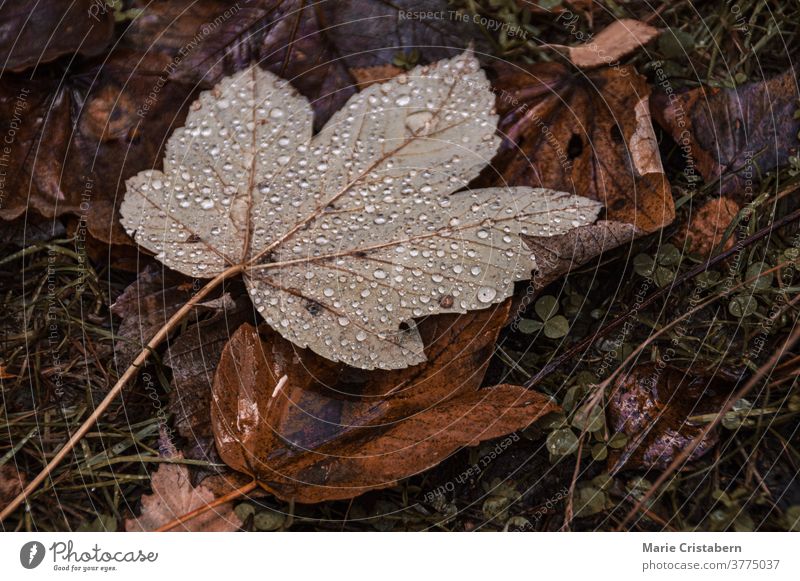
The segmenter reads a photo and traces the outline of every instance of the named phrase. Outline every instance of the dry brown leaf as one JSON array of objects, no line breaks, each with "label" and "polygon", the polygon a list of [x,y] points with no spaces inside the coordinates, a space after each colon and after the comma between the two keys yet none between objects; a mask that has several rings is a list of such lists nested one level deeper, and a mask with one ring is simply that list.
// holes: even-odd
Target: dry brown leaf
[{"label": "dry brown leaf", "polygon": [[[725,197],[720,197],[708,201],[690,214],[682,228],[675,237],[675,244],[680,247],[685,244],[688,251],[705,259],[709,258],[712,252],[720,243],[726,230],[738,213],[740,209],[738,204],[729,198]],[[735,237],[731,236],[727,241],[723,251],[732,248],[735,242]]]},{"label": "dry brown leaf", "polygon": [[[645,363],[637,366],[617,380],[609,400],[608,411],[609,424],[613,432],[625,434],[628,438],[627,444],[619,453],[614,452],[608,457],[612,473],[622,469],[654,468],[662,470],[703,431],[704,425],[690,421],[692,416],[718,412],[731,392],[731,384],[717,375],[706,375],[669,366],[660,368],[655,363]],[[697,459],[710,450],[717,440],[717,432],[712,432],[701,442],[690,456],[690,460]]]},{"label": "dry brown leaf", "polygon": [[591,260],[604,252],[631,242],[636,237],[637,231],[633,225],[619,222],[600,221],[595,224],[581,227],[562,235],[551,237],[524,236],[523,240],[540,258],[537,269],[533,274],[532,280],[535,290],[540,290],[556,280],[562,275]]},{"label": "dry brown leaf", "polygon": [[421,324],[429,359],[425,364],[402,370],[365,372],[327,361],[306,350],[299,350],[268,329],[264,339],[249,324],[240,328],[224,351],[215,377],[212,416],[218,450],[227,464],[238,471],[257,476],[277,497],[307,503],[353,497],[366,491],[390,486],[400,479],[430,468],[460,448],[526,427],[542,415],[557,408],[550,398],[517,386],[505,385],[478,390],[498,333],[508,316],[508,301],[500,306],[463,315],[444,315],[428,319]]},{"label": "dry brown leaf", "polygon": [[526,237],[532,249],[542,257],[537,269],[537,280],[545,284],[603,252],[629,242],[636,236],[657,231],[673,221],[675,212],[670,185],[664,174],[648,108],[649,85],[632,67],[603,68],[584,73],[574,73],[567,67],[553,63],[524,66],[497,65],[493,85],[498,95],[497,104],[501,115],[500,130],[505,137],[503,145],[490,170],[484,171],[477,185],[531,185],[578,193],[604,203],[606,220],[551,238]]},{"label": "dry brown leaf", "polygon": [[733,89],[722,89],[701,87],[670,98],[664,94],[653,95],[651,106],[656,119],[685,151],[684,156],[688,171],[699,172],[708,184],[722,177],[720,193],[733,195],[739,204],[752,201],[755,185],[763,174],[788,162],[789,157],[798,154],[800,122],[795,116],[799,96],[795,72],[791,69],[785,73],[765,81],[752,83]]},{"label": "dry brown leaf", "polygon": [[588,43],[572,47],[554,44],[544,45],[564,53],[572,64],[580,68],[589,69],[604,66],[618,66],[620,60],[639,49],[658,36],[661,31],[645,23],[632,19],[620,19],[613,22],[600,32]]},{"label": "dry brown leaf", "polygon": [[[143,496],[141,516],[125,520],[125,531],[153,531],[180,517],[209,504],[216,499],[215,495],[203,485],[193,486],[190,481],[187,466],[180,464],[163,463],[151,476],[152,494]],[[206,532],[225,532],[238,530],[242,523],[229,503],[217,507],[184,523],[172,530],[179,531]],[[179,454],[176,459],[183,458]]]},{"label": "dry brown leaf", "polygon": [[663,172],[648,107],[650,89],[645,79],[631,67],[604,68],[585,73],[573,73],[566,67],[553,63],[520,67],[501,64],[496,67],[497,75],[493,85],[498,93],[498,110],[501,116],[499,128],[506,139],[493,165],[499,176],[484,175],[493,183],[524,184],[580,194],[602,202],[606,209],[606,219],[633,225],[645,233],[657,231],[674,220],[674,205],[669,184]]}]

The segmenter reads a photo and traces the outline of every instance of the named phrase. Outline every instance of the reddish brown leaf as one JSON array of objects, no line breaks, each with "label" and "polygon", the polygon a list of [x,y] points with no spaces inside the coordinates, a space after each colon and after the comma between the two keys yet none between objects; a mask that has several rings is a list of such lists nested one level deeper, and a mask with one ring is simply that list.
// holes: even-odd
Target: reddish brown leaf
[{"label": "reddish brown leaf", "polygon": [[[732,199],[725,197],[721,197],[710,200],[691,213],[682,228],[676,236],[675,241],[678,246],[686,245],[688,251],[698,255],[705,259],[709,258],[712,252],[720,243],[726,230],[739,211],[739,206]],[[735,237],[729,237],[723,250],[727,250],[733,247],[735,241]]]},{"label": "reddish brown leaf", "polygon": [[368,490],[391,486],[398,480],[431,467],[460,448],[521,429],[556,407],[549,398],[517,386],[505,385],[478,390],[500,328],[507,317],[509,301],[495,308],[466,314],[433,317],[421,323],[428,362],[398,371],[364,372],[326,361],[305,350],[299,350],[267,329],[263,339],[250,324],[238,329],[223,353],[214,383],[212,418],[218,450],[228,466],[259,478],[277,497],[308,503],[353,497]]},{"label": "reddish brown leaf", "polygon": [[[647,468],[664,469],[703,429],[703,425],[691,422],[690,417],[719,411],[731,391],[730,383],[721,378],[719,374],[711,376],[668,366],[661,368],[652,362],[638,366],[619,378],[610,399],[608,408],[609,424],[615,433],[622,433],[628,436],[628,443],[620,453],[612,453],[608,460],[613,472],[624,468]],[[713,432],[704,439],[691,455],[690,460],[697,459],[707,452],[717,441],[717,433]]]},{"label": "reddish brown leaf", "polygon": [[735,194],[739,203],[749,201],[753,194],[753,186],[762,174],[787,163],[789,157],[798,153],[800,122],[794,115],[800,95],[794,71],[790,69],[783,74],[763,82],[751,83],[735,89],[718,89],[703,87],[670,97],[664,94],[654,95],[651,106],[656,119],[685,150],[688,169],[699,172],[707,182],[712,182],[722,177],[721,194]]},{"label": "reddish brown leaf", "polygon": [[643,232],[654,232],[674,219],[674,205],[669,184],[664,175],[648,109],[649,85],[632,67],[603,68],[587,73],[574,73],[560,64],[548,63],[522,68],[499,64],[494,85],[498,91],[498,109],[501,115],[500,130],[506,137],[505,147],[492,164],[500,175],[493,177],[494,183],[545,187],[577,194],[601,201],[606,207],[608,220],[634,225]]},{"label": "reddish brown leaf", "polygon": [[375,83],[386,81],[402,73],[404,69],[391,65],[378,65],[373,67],[355,68],[349,71],[354,78],[360,91]]},{"label": "reddish brown leaf", "polygon": [[536,279],[543,285],[607,250],[629,242],[636,236],[658,230],[673,221],[675,212],[669,183],[664,175],[648,109],[649,85],[632,67],[601,68],[587,73],[574,73],[560,64],[549,63],[521,67],[502,65],[495,66],[498,111],[501,115],[500,130],[505,137],[504,147],[493,162],[493,170],[484,172],[478,185],[529,185],[571,192],[601,201],[606,207],[606,221],[578,229],[564,236],[526,239],[530,246],[551,259],[541,261]]},{"label": "reddish brown leaf", "polygon": [[51,61],[63,55],[77,53],[86,56],[93,56],[102,52],[112,39],[114,20],[113,9],[106,6],[104,1],[90,0],[17,0],[13,2],[5,2],[0,5],[0,60],[5,71],[19,71]]}]

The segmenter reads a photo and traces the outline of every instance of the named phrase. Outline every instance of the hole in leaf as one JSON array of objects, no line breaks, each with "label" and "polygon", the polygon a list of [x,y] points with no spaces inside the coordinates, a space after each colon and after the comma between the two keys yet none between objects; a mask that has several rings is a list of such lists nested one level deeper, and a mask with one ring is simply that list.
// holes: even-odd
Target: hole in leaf
[{"label": "hole in leaf", "polygon": [[615,143],[619,144],[623,144],[623,136],[619,126],[615,124],[611,127],[610,134],[611,138]]},{"label": "hole in leaf", "polygon": [[573,133],[568,143],[567,150],[567,155],[570,160],[574,159],[581,155],[583,148],[583,143],[580,135]]}]

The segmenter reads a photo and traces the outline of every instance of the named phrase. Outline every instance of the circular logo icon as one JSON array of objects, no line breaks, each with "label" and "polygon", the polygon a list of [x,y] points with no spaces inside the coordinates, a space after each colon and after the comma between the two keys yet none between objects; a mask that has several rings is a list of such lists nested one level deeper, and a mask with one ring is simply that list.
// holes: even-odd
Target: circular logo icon
[{"label": "circular logo icon", "polygon": [[45,548],[43,544],[37,541],[32,541],[24,544],[20,551],[20,561],[23,567],[27,569],[33,569],[40,565],[45,556]]}]

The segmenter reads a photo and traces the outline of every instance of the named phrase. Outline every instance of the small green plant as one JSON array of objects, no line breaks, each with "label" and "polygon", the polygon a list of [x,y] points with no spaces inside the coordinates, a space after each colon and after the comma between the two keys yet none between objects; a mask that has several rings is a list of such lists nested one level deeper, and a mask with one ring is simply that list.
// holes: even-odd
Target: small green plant
[{"label": "small green plant", "polygon": [[522,319],[519,323],[518,328],[522,333],[531,334],[542,331],[547,338],[556,339],[566,336],[570,328],[569,322],[565,316],[558,314],[560,308],[557,298],[551,295],[544,295],[537,300],[534,306],[534,310],[539,319]]}]

